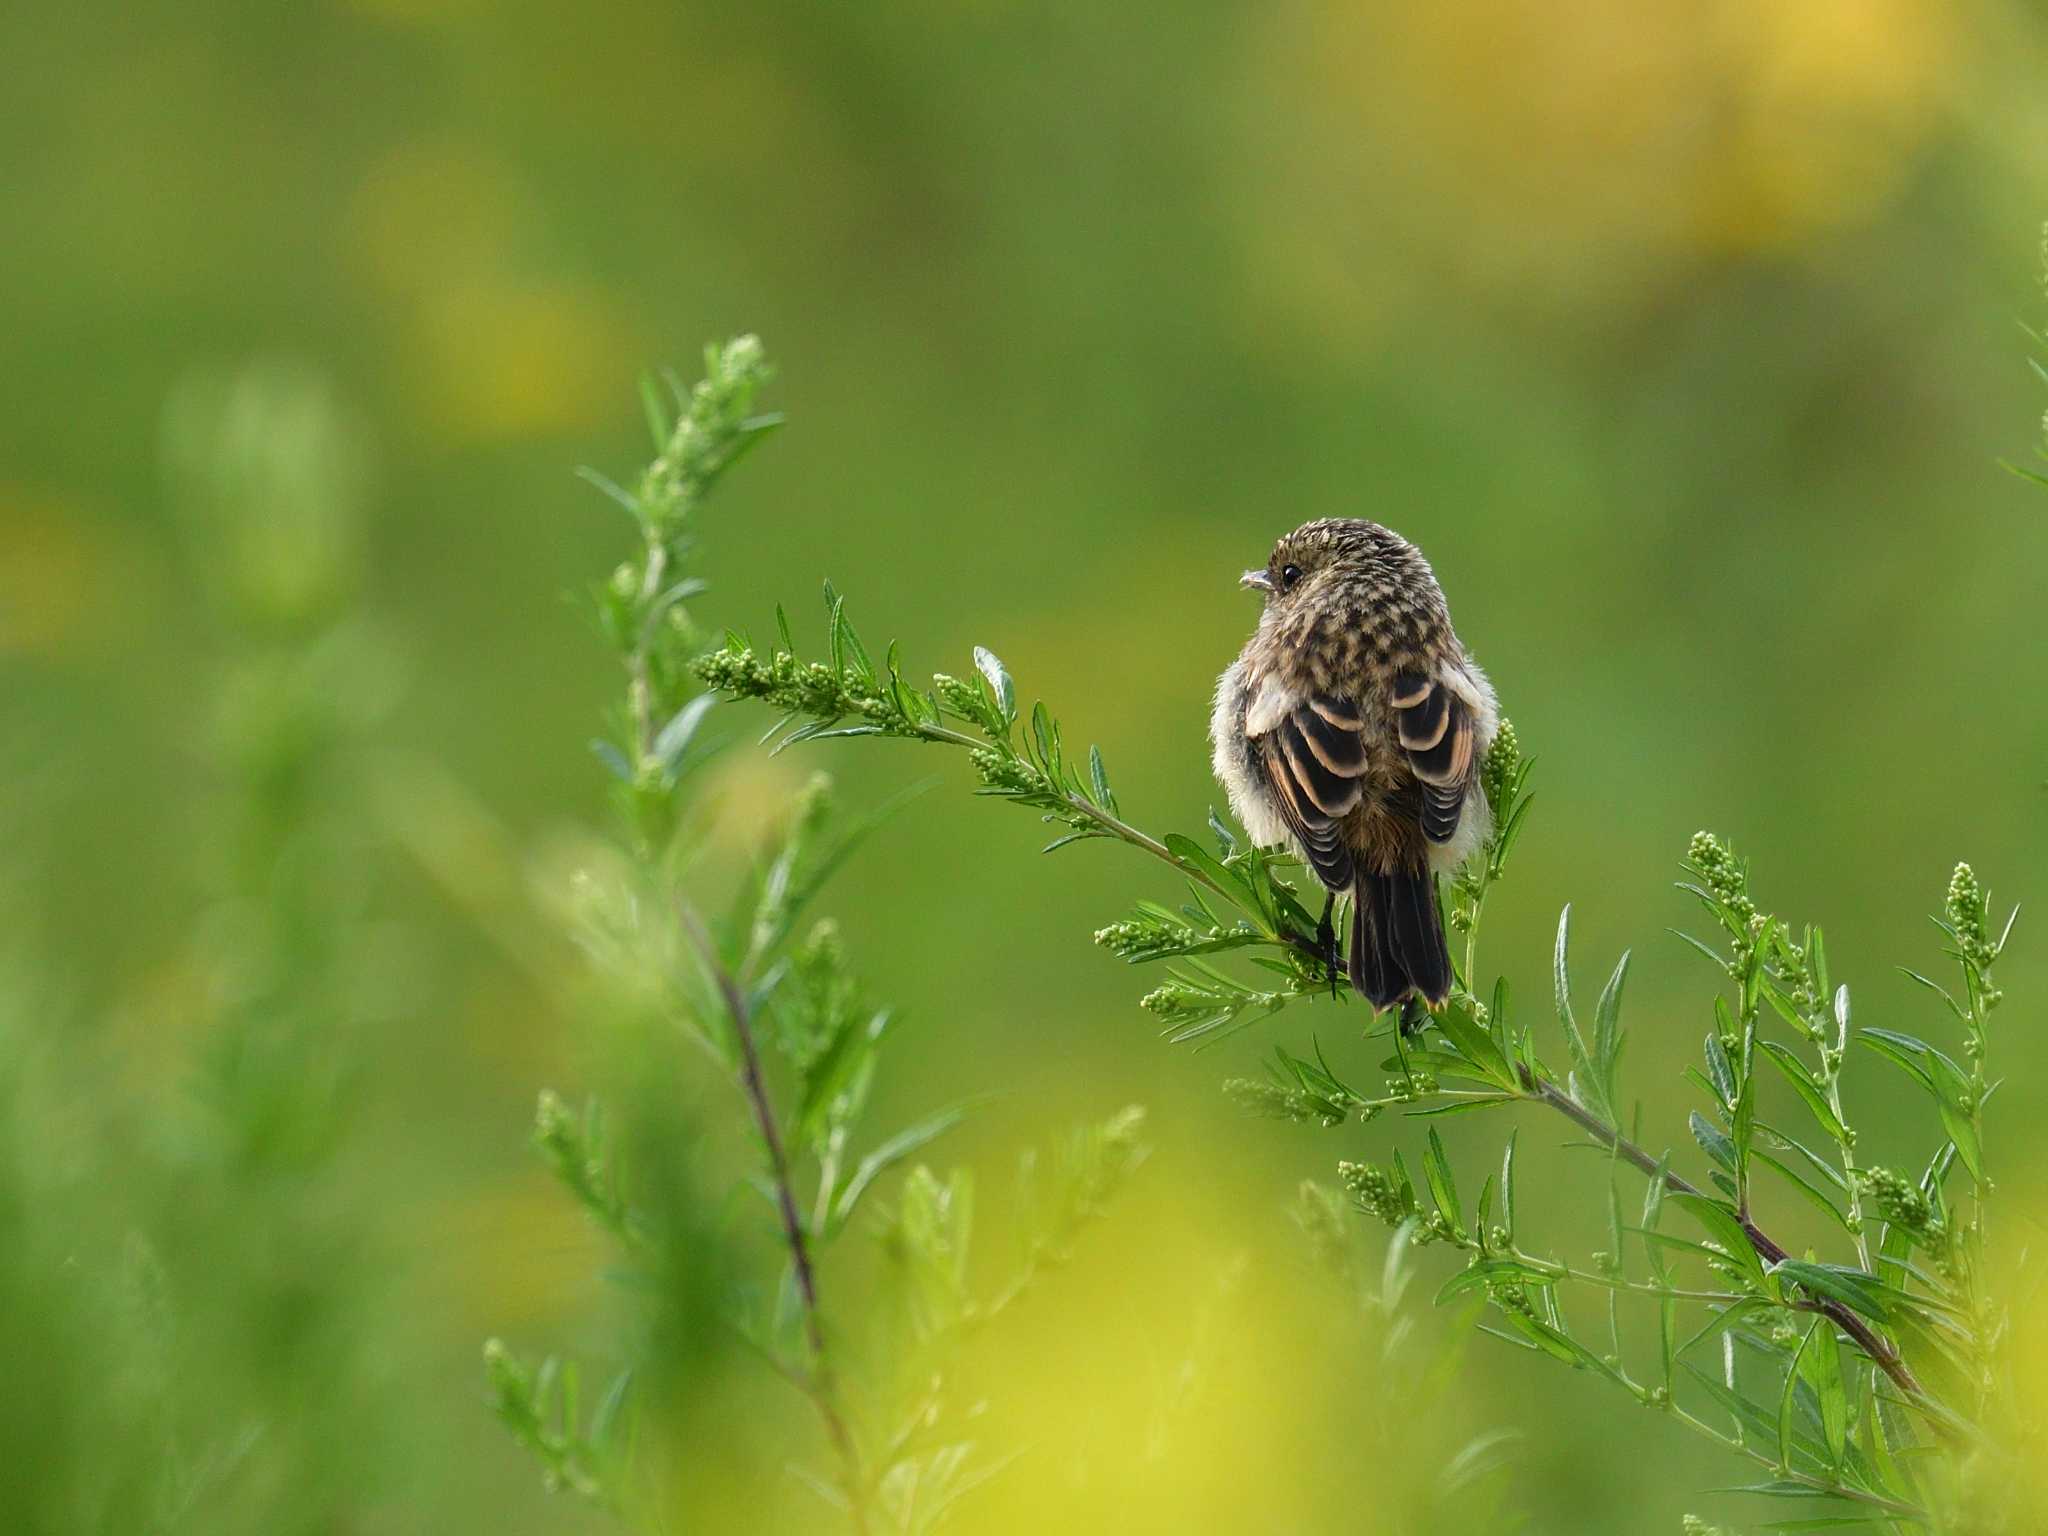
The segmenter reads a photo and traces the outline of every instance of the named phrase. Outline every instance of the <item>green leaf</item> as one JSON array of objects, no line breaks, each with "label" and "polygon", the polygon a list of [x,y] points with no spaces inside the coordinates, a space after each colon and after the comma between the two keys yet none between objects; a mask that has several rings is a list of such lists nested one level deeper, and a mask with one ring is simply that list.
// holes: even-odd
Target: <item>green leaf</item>
[{"label": "green leaf", "polygon": [[1505,1093],[1487,1093],[1403,1111],[1408,1118],[1442,1117],[1485,1109],[1496,1105],[1517,1102],[1519,1095]]},{"label": "green leaf", "polygon": [[1798,1283],[1809,1291],[1835,1301],[1880,1323],[1889,1321],[1889,1314],[1882,1299],[1884,1287],[1877,1277],[1853,1268],[1788,1259],[1773,1266],[1770,1272],[1775,1276]]},{"label": "green leaf", "polygon": [[1850,1414],[1833,1322],[1822,1316],[1809,1331],[1797,1357],[1795,1374],[1812,1389],[1818,1404],[1824,1437],[1832,1464],[1839,1470],[1845,1453]]},{"label": "green leaf", "polygon": [[1947,1103],[1956,1104],[1971,1091],[1970,1078],[1952,1059],[1938,1049],[1913,1036],[1881,1029],[1865,1028],[1857,1038],[1906,1070]]},{"label": "green leaf", "polygon": [[1593,1052],[1596,1066],[1601,1074],[1603,1093],[1609,1103],[1613,1103],[1617,1082],[1617,1065],[1623,1037],[1619,1024],[1619,1009],[1631,959],[1631,953],[1625,949],[1597,1001]]},{"label": "green leaf", "polygon": [[1503,1311],[1502,1315],[1512,1327],[1524,1334],[1540,1347],[1557,1358],[1582,1369],[1587,1369],[1625,1386],[1626,1382],[1614,1368],[1562,1330],[1523,1313]]},{"label": "green leaf", "polygon": [[1014,722],[1017,717],[1016,697],[1013,681],[1003,664],[992,652],[981,646],[974,646],[973,658],[977,668],[988,684],[999,715],[1007,725]]},{"label": "green leaf", "polygon": [[1237,838],[1231,830],[1219,817],[1212,805],[1208,810],[1207,817],[1208,824],[1218,844],[1219,854],[1226,859],[1235,853],[1238,848]]},{"label": "green leaf", "polygon": [[1847,1132],[1830,1105],[1822,1088],[1802,1061],[1790,1050],[1777,1042],[1760,1040],[1757,1045],[1786,1079],[1828,1136],[1839,1144],[1847,1139]]},{"label": "green leaf", "polygon": [[596,488],[627,511],[637,519],[642,516],[642,508],[638,500],[622,487],[598,471],[588,466],[579,466],[575,471],[576,476]]},{"label": "green leaf", "polygon": [[1914,1053],[1893,1043],[1886,1032],[1866,1028],[1856,1036],[1858,1042],[1890,1061],[1910,1076],[1931,1095],[1939,1095],[1931,1074]]},{"label": "green leaf", "polygon": [[1737,1171],[1737,1157],[1735,1144],[1723,1133],[1695,1110],[1689,1117],[1690,1131],[1696,1141],[1715,1162],[1732,1174]]},{"label": "green leaf", "polygon": [[1603,1081],[1596,1069],[1586,1041],[1573,1015],[1568,970],[1568,952],[1570,907],[1568,903],[1561,911],[1553,955],[1553,983],[1555,1008],[1582,1092],[1587,1098],[1588,1106],[1609,1119],[1613,1119],[1607,1103]]},{"label": "green leaf", "polygon": [[1463,1292],[1480,1288],[1492,1281],[1509,1281],[1542,1287],[1554,1285],[1556,1277],[1540,1269],[1506,1258],[1477,1259],[1447,1280],[1434,1298],[1433,1305],[1441,1306]]},{"label": "green leaf", "polygon": [[1812,1203],[1848,1231],[1848,1218],[1829,1197],[1785,1163],[1760,1149],[1752,1148],[1751,1158],[1777,1172]]},{"label": "green leaf", "polygon": [[1967,1022],[1970,1015],[1938,982],[1910,968],[1901,966],[1898,970],[1909,979],[1939,996],[1956,1017]]},{"label": "green leaf", "polygon": [[1780,1467],[1790,1469],[1793,1465],[1793,1449],[1796,1418],[1796,1396],[1801,1377],[1799,1365],[1817,1333],[1832,1326],[1824,1317],[1817,1316],[1813,1320],[1785,1374],[1778,1409],[1777,1438]]},{"label": "green leaf", "polygon": [[1500,1178],[1500,1189],[1502,1224],[1508,1236],[1509,1243],[1513,1244],[1516,1228],[1515,1207],[1515,1167],[1518,1132],[1517,1127],[1511,1131],[1505,1147]]},{"label": "green leaf", "polygon": [[1734,1071],[1718,1035],[1709,1035],[1705,1042],[1705,1053],[1712,1089],[1723,1111],[1732,1107],[1737,1097],[1737,1089]]},{"label": "green leaf", "polygon": [[671,426],[670,414],[661,400],[653,376],[644,373],[638,383],[646,420],[655,453],[659,455],[666,448]]},{"label": "green leaf", "polygon": [[1975,1179],[1981,1181],[1983,1177],[1981,1145],[1972,1118],[1943,1098],[1937,1106],[1942,1124],[1962,1161]]},{"label": "green leaf", "polygon": [[619,782],[630,784],[633,779],[633,771],[624,756],[614,744],[601,738],[593,738],[589,743],[590,750]]},{"label": "green leaf", "polygon": [[980,1100],[968,1100],[941,1109],[912,1124],[875,1148],[862,1158],[832,1204],[830,1230],[839,1231],[853,1214],[861,1198],[874,1181],[895,1165],[962,1122]]},{"label": "green leaf", "polygon": [[1905,1492],[1905,1485],[1891,1452],[1876,1388],[1876,1372],[1867,1372],[1864,1377],[1862,1396],[1863,1417],[1859,1435],[1860,1448],[1865,1463],[1873,1471],[1878,1489],[1896,1497]]},{"label": "green leaf", "polygon": [[825,1135],[835,1102],[860,1073],[891,1021],[890,1010],[880,1009],[863,1022],[849,1022],[837,1032],[821,1054],[803,1072],[802,1095],[794,1125],[799,1138],[814,1145]]},{"label": "green leaf", "polygon": [[1213,887],[1245,911],[1257,913],[1260,909],[1256,897],[1245,879],[1233,868],[1225,865],[1191,839],[1180,833],[1167,833],[1161,841],[1188,872],[1198,874],[1212,883]]},{"label": "green leaf", "polygon": [[1040,765],[1055,781],[1064,781],[1064,764],[1057,724],[1044,702],[1040,700],[1034,703],[1031,713],[1030,725]]},{"label": "green leaf", "polygon": [[1728,962],[1726,957],[1693,935],[1677,929],[1667,928],[1667,932],[1684,942],[1713,962],[1717,969],[1723,972],[1727,970]]},{"label": "green leaf", "polygon": [[[1496,1047],[1501,1053],[1504,1060],[1512,1061],[1515,1048],[1513,1035],[1510,1031],[1508,1009],[1509,991],[1506,976],[1496,978],[1489,1013],[1489,1031]],[[1516,1073],[1518,1086],[1520,1076]]]},{"label": "green leaf", "polygon": [[653,744],[653,754],[666,774],[673,776],[678,763],[688,748],[704,718],[717,701],[717,695],[706,693],[692,699],[678,710],[657,735]]},{"label": "green leaf", "polygon": [[1098,746],[1091,744],[1089,751],[1089,763],[1091,783],[1096,803],[1114,815],[1116,811],[1116,802],[1108,782],[1102,756]]},{"label": "green leaf", "polygon": [[1842,1172],[1826,1160],[1800,1142],[1777,1129],[1760,1122],[1759,1128],[1768,1132],[1776,1142],[1785,1148],[1796,1152],[1818,1173],[1838,1190],[1845,1192],[1849,1189],[1849,1182]]},{"label": "green leaf", "polygon": [[1729,1208],[1703,1195],[1674,1192],[1665,1197],[1692,1215],[1725,1252],[1747,1273],[1757,1289],[1767,1294],[1775,1294],[1762,1263],[1741,1221]]},{"label": "green leaf", "polygon": [[1454,1231],[1461,1230],[1464,1224],[1456,1190],[1454,1176],[1441,1140],[1433,1127],[1428,1133],[1424,1157],[1425,1176],[1436,1206]]},{"label": "green leaf", "polygon": [[1467,1062],[1487,1079],[1505,1089],[1512,1090],[1519,1088],[1518,1079],[1493,1036],[1479,1027],[1462,1007],[1454,1003],[1438,1012],[1434,1021],[1444,1036]]},{"label": "green leaf", "polygon": [[608,1448],[614,1436],[634,1379],[634,1370],[630,1366],[617,1374],[608,1387],[593,1415],[588,1439],[593,1447],[601,1452]]}]

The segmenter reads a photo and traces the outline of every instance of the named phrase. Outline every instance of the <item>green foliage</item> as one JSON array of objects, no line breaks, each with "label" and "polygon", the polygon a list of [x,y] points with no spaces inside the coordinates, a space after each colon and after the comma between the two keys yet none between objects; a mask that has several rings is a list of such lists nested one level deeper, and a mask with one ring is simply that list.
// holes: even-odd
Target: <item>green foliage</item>
[{"label": "green foliage", "polygon": [[[1966,1500],[2013,1452],[2012,1426],[1996,1418],[2006,1325],[1984,1257],[1987,1022],[2001,997],[1990,976],[2011,926],[1993,936],[1988,900],[1967,864],[1958,866],[1938,920],[1962,979],[1955,993],[1912,971],[1962,1027],[1961,1063],[1923,1039],[1883,1029],[1852,1030],[1849,989],[1830,975],[1822,931],[1793,925],[1758,907],[1745,863],[1711,832],[1691,839],[1682,885],[1709,918],[1713,939],[1680,936],[1711,960],[1721,981],[1687,1128],[1706,1164],[1698,1184],[1625,1131],[1623,1002],[1631,957],[1622,953],[1588,1011],[1574,994],[1568,906],[1558,920],[1551,981],[1560,1063],[1497,978],[1482,1002],[1478,942],[1484,907],[1527,821],[1530,764],[1505,723],[1481,768],[1494,831],[1450,886],[1450,923],[1464,938],[1455,992],[1414,1039],[1384,1020],[1366,1026],[1393,1046],[1382,1093],[1356,1091],[1324,1061],[1277,1051],[1264,1079],[1231,1078],[1225,1090],[1251,1114],[1326,1128],[1362,1124],[1393,1108],[1422,1117],[1528,1103],[1561,1114],[1604,1159],[1607,1246],[1576,1262],[1546,1254],[1514,1221],[1512,1138],[1497,1175],[1465,1188],[1434,1128],[1421,1143],[1418,1181],[1398,1149],[1389,1166],[1346,1160],[1337,1167],[1346,1202],[1415,1246],[1434,1243],[1465,1256],[1438,1299],[1483,1298],[1500,1338],[1596,1377],[1769,1472],[1750,1492],[1813,1501],[1828,1525],[1961,1531]],[[893,643],[878,668],[829,590],[829,661],[802,662],[779,613],[777,645],[764,654],[738,633],[696,664],[708,687],[781,708],[783,744],[829,736],[888,736],[965,748],[983,793],[1023,804],[1065,830],[1047,850],[1084,838],[1113,838],[1172,867],[1190,899],[1177,909],[1148,900],[1094,938],[1130,963],[1178,962],[1141,1001],[1171,1041],[1207,1041],[1308,1000],[1354,1001],[1322,964],[1288,858],[1247,845],[1211,812],[1214,853],[1188,835],[1142,832],[1118,809],[1097,751],[1082,776],[1049,709],[1036,703],[1021,731],[1014,682],[989,651],[977,648],[975,683],[937,673],[926,690],[909,685]],[[1901,1070],[1924,1094],[1943,1148],[1917,1177],[1859,1165],[1843,1085],[1854,1042]],[[1841,1244],[1837,1258],[1796,1257],[1761,1224],[1785,1200],[1823,1212]],[[1766,1120],[1765,1078],[1790,1090],[1797,1121]],[[1623,1219],[1623,1165],[1645,1179],[1639,1218]],[[1576,1292],[1598,1299],[1597,1331],[1567,1300]],[[1646,1364],[1632,1346],[1638,1312],[1650,1318]],[[1948,1188],[1956,1165],[1970,1178],[1967,1192]],[[1224,969],[1234,955],[1259,974]]]},{"label": "green foliage", "polygon": [[[633,516],[641,550],[592,593],[600,631],[619,655],[625,686],[612,734],[593,745],[615,778],[632,845],[615,883],[585,875],[584,947],[615,983],[620,1006],[650,1006],[733,1087],[726,1105],[779,1259],[772,1283],[743,1280],[728,1315],[737,1335],[812,1404],[833,1464],[799,1475],[858,1532],[932,1532],[1005,1463],[974,1441],[953,1388],[958,1358],[970,1334],[1017,1302],[1068,1249],[1145,1157],[1142,1111],[1131,1107],[1058,1140],[1049,1157],[1024,1157],[1015,1266],[993,1291],[977,1291],[971,1173],[938,1174],[916,1159],[970,1111],[951,1104],[891,1130],[871,1127],[867,1111],[895,1033],[891,1008],[871,1000],[832,921],[805,918],[829,878],[886,810],[842,828],[828,780],[814,777],[789,808],[780,831],[738,888],[706,908],[695,772],[712,754],[702,727],[716,700],[690,663],[703,641],[688,604],[705,589],[689,571],[697,512],[720,479],[779,419],[753,410],[769,372],[758,343],[746,336],[707,352],[704,380],[644,390],[657,456],[629,491],[593,473],[587,476]],[[552,1355],[531,1366],[496,1338],[485,1346],[486,1377],[500,1420],[540,1464],[546,1486],[580,1495],[643,1529],[668,1529],[663,1493],[675,1440],[661,1430],[657,1317],[586,1412],[577,1365]],[[533,1141],[560,1185],[614,1244],[619,1273],[660,1309],[701,1237],[666,1208],[675,1175],[655,1139],[594,1097],[579,1114],[551,1090],[540,1095]],[[894,675],[886,688],[830,595],[834,661],[829,669],[763,668],[737,655],[725,675],[819,715],[855,714],[882,730],[938,719],[935,701],[911,702]],[[840,1296],[838,1250],[860,1230],[872,1235],[882,1272],[862,1293]],[[991,731],[1006,736],[1015,708],[991,658],[970,706]],[[1055,734],[1017,764],[1069,785]],[[1112,804],[1098,759],[1092,766],[1098,803]],[[879,1336],[859,1338],[863,1317]]]},{"label": "green foliage", "polygon": [[49,872],[33,867],[27,806],[0,793],[0,1060],[0,1341],[17,1385],[0,1408],[0,1529],[306,1534],[368,1524],[409,1491],[409,1440],[427,1438],[393,1372],[387,1279],[393,1260],[378,1210],[351,1179],[375,1145],[364,1133],[360,1089],[378,1031],[403,1003],[386,980],[391,939],[373,907],[383,876],[358,794],[365,734],[395,697],[388,641],[356,608],[366,508],[362,433],[323,380],[292,368],[257,366],[183,382],[165,409],[162,467],[185,540],[169,552],[203,596],[210,637],[178,703],[205,804],[170,825],[169,860],[146,870],[123,848],[126,878],[175,890],[176,928],[152,964],[180,979],[126,1019],[94,1016],[121,937],[96,928],[92,976],[43,967],[30,952],[49,914]]}]

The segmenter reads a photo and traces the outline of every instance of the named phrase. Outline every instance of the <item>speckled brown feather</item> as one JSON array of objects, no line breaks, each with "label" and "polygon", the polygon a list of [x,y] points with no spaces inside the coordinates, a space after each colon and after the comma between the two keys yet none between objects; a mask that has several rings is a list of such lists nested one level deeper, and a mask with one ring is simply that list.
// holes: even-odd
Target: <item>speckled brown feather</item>
[{"label": "speckled brown feather", "polygon": [[[1277,820],[1325,886],[1353,896],[1357,917],[1352,959],[1353,977],[1378,1006],[1391,998],[1404,964],[1422,972],[1420,991],[1434,1004],[1449,990],[1449,969],[1430,875],[1433,849],[1460,858],[1485,807],[1473,789],[1474,767],[1496,723],[1491,689],[1463,650],[1429,564],[1415,547],[1379,524],[1334,518],[1307,524],[1277,542],[1264,573],[1247,573],[1271,592],[1258,629],[1219,688],[1215,735],[1218,770],[1248,828]],[[1363,922],[1376,900],[1391,907]],[[1420,953],[1393,955],[1404,944]]]}]

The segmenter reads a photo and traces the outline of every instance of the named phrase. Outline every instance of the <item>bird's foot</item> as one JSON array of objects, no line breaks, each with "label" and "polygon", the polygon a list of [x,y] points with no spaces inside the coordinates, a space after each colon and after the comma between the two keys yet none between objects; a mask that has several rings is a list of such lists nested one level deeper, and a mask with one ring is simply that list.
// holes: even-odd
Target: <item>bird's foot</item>
[{"label": "bird's foot", "polygon": [[1411,993],[1401,1005],[1398,1026],[1404,1039],[1411,1041],[1418,1039],[1430,1022],[1431,1016],[1427,1006],[1419,996]]},{"label": "bird's foot", "polygon": [[1343,973],[1342,956],[1337,944],[1332,919],[1335,897],[1333,892],[1328,898],[1318,923],[1317,939],[1328,973],[1332,1001],[1341,999],[1341,980]]}]

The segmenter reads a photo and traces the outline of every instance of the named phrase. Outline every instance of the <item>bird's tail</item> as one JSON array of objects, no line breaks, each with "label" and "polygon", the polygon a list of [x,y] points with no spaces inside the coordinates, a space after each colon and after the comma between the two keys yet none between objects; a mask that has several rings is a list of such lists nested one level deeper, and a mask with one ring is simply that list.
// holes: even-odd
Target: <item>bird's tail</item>
[{"label": "bird's tail", "polygon": [[1432,872],[1426,867],[1387,874],[1360,872],[1353,890],[1353,912],[1348,970],[1353,985],[1378,1011],[1398,1004],[1414,993],[1434,1007],[1447,1000],[1452,984],[1452,969]]}]

